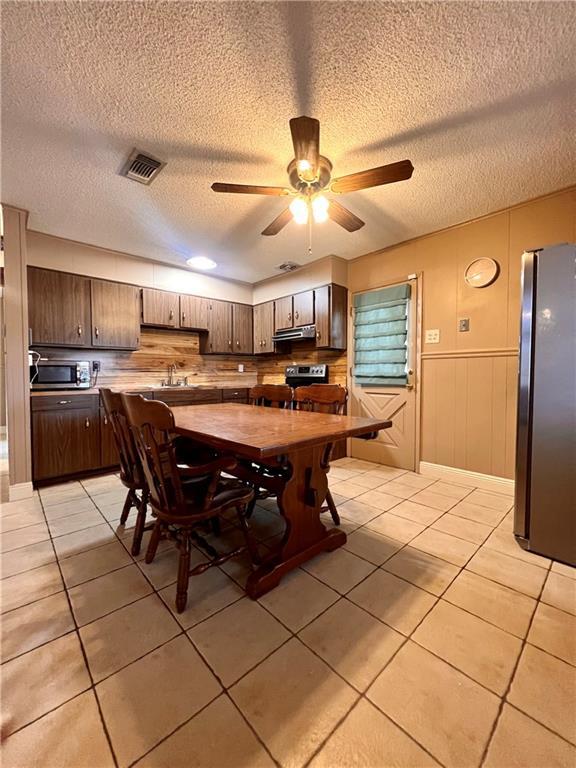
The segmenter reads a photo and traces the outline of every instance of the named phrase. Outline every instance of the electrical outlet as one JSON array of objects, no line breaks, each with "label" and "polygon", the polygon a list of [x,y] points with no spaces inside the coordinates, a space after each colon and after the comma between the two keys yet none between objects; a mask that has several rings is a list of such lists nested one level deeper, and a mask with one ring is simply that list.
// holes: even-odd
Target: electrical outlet
[{"label": "electrical outlet", "polygon": [[425,331],[425,343],[428,344],[439,343],[440,339],[440,329],[429,329]]},{"label": "electrical outlet", "polygon": [[238,372],[243,373],[244,371],[244,364],[240,363],[239,365],[238,363]]},{"label": "electrical outlet", "polygon": [[101,365],[100,361],[94,360],[92,362],[92,372],[96,373],[100,371],[101,369]]},{"label": "electrical outlet", "polygon": [[470,329],[470,319],[468,318],[462,318],[458,320],[458,331],[461,332],[468,332]]}]

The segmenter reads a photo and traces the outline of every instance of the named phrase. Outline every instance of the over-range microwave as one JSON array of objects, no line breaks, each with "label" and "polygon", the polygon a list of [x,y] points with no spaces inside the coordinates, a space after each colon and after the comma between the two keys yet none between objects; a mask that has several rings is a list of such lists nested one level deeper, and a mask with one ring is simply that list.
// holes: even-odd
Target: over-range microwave
[{"label": "over-range microwave", "polygon": [[90,387],[91,382],[89,361],[72,361],[51,359],[39,361],[30,365],[30,384],[32,390],[52,390],[86,388]]}]

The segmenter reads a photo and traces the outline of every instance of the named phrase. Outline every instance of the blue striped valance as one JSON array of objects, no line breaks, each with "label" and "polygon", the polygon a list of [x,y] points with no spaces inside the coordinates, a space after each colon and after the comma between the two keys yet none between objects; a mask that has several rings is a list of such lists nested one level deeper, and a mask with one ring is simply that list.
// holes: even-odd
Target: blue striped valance
[{"label": "blue striped valance", "polygon": [[405,386],[407,382],[407,360],[408,308],[410,296],[410,284],[403,284],[361,294],[354,296],[354,362],[353,373],[356,383],[362,386]]}]

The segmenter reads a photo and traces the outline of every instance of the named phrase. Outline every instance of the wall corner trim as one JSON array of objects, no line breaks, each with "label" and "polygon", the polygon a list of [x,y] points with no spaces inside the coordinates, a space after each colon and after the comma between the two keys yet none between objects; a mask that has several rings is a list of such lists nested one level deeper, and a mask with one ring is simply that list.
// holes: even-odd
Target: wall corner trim
[{"label": "wall corner trim", "polygon": [[421,461],[419,467],[419,471],[422,475],[436,478],[448,482],[452,482],[456,484],[469,485],[482,490],[509,495],[513,495],[515,484],[513,479],[479,473],[458,468],[430,463]]}]

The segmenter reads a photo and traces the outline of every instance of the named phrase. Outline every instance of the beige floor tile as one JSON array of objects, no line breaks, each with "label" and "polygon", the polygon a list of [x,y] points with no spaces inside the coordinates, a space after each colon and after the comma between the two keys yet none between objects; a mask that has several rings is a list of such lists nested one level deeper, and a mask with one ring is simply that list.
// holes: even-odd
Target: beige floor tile
[{"label": "beige floor tile", "polygon": [[33,507],[28,510],[15,512],[14,514],[8,515],[3,514],[0,518],[0,530],[3,535],[7,533],[39,524],[44,523],[44,513],[39,503],[37,507]]},{"label": "beige floor tile", "polygon": [[80,484],[76,482],[40,489],[40,496],[44,509],[72,501],[78,499],[86,498],[87,494]]},{"label": "beige floor tile", "polygon": [[472,543],[440,531],[429,528],[417,537],[411,542],[411,546],[438,557],[458,566],[464,566],[478,548],[478,545]]},{"label": "beige floor tile", "polygon": [[346,599],[342,598],[299,633],[299,638],[360,692],[365,691],[405,640],[404,636],[387,626]]},{"label": "beige floor tile", "polygon": [[333,589],[344,594],[361,581],[375,569],[374,565],[343,549],[339,549],[332,552],[323,553],[317,556],[303,564],[302,568]]},{"label": "beige floor tile", "polygon": [[350,480],[342,481],[330,486],[331,491],[340,495],[347,499],[352,499],[362,494],[366,493],[366,487],[354,483],[354,479]]},{"label": "beige floor tile", "polygon": [[98,525],[102,525],[103,521],[102,516],[98,510],[94,508],[95,509],[84,512],[60,518],[49,522],[49,526],[52,537],[57,537],[68,534]]},{"label": "beige floor tile", "polygon": [[3,710],[4,714],[3,733],[6,736],[87,689],[91,683],[76,633],[70,633],[3,664],[2,669],[3,697]]},{"label": "beige floor tile", "polygon": [[459,567],[414,548],[407,546],[381,566],[387,571],[400,577],[425,590],[439,596],[443,593],[460,571]]},{"label": "beige floor tile", "polygon": [[55,549],[59,560],[71,557],[81,552],[108,544],[116,541],[115,534],[107,523],[102,524],[64,535],[53,540]]},{"label": "beige floor tile", "polygon": [[388,482],[382,490],[384,492],[402,499],[407,499],[419,492],[422,488],[417,488],[410,484],[405,484],[403,481],[404,475],[399,478]]},{"label": "beige floor tile", "polygon": [[467,565],[466,569],[518,591],[533,597],[538,597],[547,574],[544,569],[521,561],[517,559],[482,546]]},{"label": "beige floor tile", "polygon": [[28,605],[23,606],[3,615],[1,625],[2,646],[1,644],[2,662],[10,659],[33,649],[67,633],[74,629],[74,625],[67,598],[64,592],[59,593],[46,597]]},{"label": "beige floor tile", "polygon": [[337,505],[339,513],[342,519],[351,521],[359,525],[363,525],[381,514],[380,510],[364,502],[353,499]]},{"label": "beige floor tile", "polygon": [[[278,534],[284,532],[286,524],[284,519],[278,511],[271,511],[257,506],[249,521],[250,531],[255,538],[261,540],[269,538]],[[245,542],[241,532],[234,528],[235,539],[227,539],[223,536],[218,537],[215,545],[225,551],[227,546],[231,547],[243,545]]]},{"label": "beige floor tile", "polygon": [[[108,492],[124,488],[123,484],[119,477],[114,474],[109,474],[104,476],[89,478],[82,480],[81,484],[90,495],[95,496]],[[127,493],[126,488],[123,492]]]},{"label": "beige floor tile", "polygon": [[49,539],[48,528],[44,522],[40,522],[26,527],[2,533],[0,538],[1,552],[4,553],[39,543]]},{"label": "beige floor tile", "polygon": [[56,593],[62,591],[64,587],[57,563],[52,563],[2,580],[0,587],[2,613],[6,612]]},{"label": "beige floor tile", "polygon": [[88,690],[10,737],[4,743],[2,749],[4,765],[14,768],[114,768],[114,762],[101,721],[94,693]]},{"label": "beige floor tile", "polygon": [[[178,564],[180,552],[174,545],[170,549],[157,555],[151,564],[147,564],[142,560],[138,562],[138,566],[155,589],[159,590],[176,582],[178,574]],[[202,562],[206,562],[208,558],[195,548],[191,551],[190,567],[191,569]],[[191,587],[195,584],[191,576]]]},{"label": "beige floor tile", "polygon": [[49,523],[62,518],[97,510],[94,504],[87,494],[76,498],[53,505],[45,507],[44,511],[46,519]]},{"label": "beige floor tile", "polygon": [[496,529],[486,541],[484,547],[495,550],[525,562],[539,566],[547,569],[550,564],[549,559],[523,549],[517,542],[513,534],[502,529]]},{"label": "beige floor tile", "polygon": [[394,507],[393,514],[412,521],[418,523],[423,526],[428,526],[439,518],[444,514],[442,511],[406,500]]},{"label": "beige floor tile", "polygon": [[135,768],[190,768],[194,766],[201,768],[274,768],[274,763],[237,710],[226,695],[221,695],[200,713],[155,748],[141,760],[136,763]]},{"label": "beige floor tile", "polygon": [[381,489],[365,491],[362,495],[356,497],[356,501],[363,504],[366,504],[380,511],[381,513],[390,510],[401,502],[401,498],[385,492]]},{"label": "beige floor tile", "polygon": [[87,624],[123,606],[133,602],[151,593],[152,588],[136,565],[130,565],[69,589],[69,595],[76,620],[79,626]]},{"label": "beige floor tile", "polygon": [[67,587],[70,588],[89,580],[95,578],[132,563],[132,560],[126,550],[117,540],[110,544],[83,552],[61,561],[62,574]]},{"label": "beige floor tile", "polygon": [[[254,568],[249,554],[245,553],[237,557],[232,558],[219,567],[243,589],[245,588],[248,577],[253,572]],[[265,545],[260,541],[260,548],[262,549]]]},{"label": "beige floor tile", "polygon": [[473,487],[460,485],[443,481],[437,481],[430,489],[431,491],[448,497],[460,501],[470,494],[474,489]]},{"label": "beige floor tile", "polygon": [[576,687],[576,669],[570,665],[526,643],[507,698],[509,702],[536,720],[570,741],[576,744],[576,720],[574,703]]},{"label": "beige floor tile", "polygon": [[365,490],[363,491],[376,489],[388,482],[383,480],[382,475],[369,472],[364,474],[358,474],[353,477],[352,481],[355,485],[360,486]]},{"label": "beige floor tile", "polygon": [[335,465],[334,461],[332,463],[328,477],[328,479],[330,484],[343,481],[349,480],[360,476],[359,473],[352,470],[348,470],[343,467]]},{"label": "beige floor tile", "polygon": [[428,477],[412,472],[406,472],[399,478],[402,483],[413,487],[419,490],[422,490],[432,485],[437,481],[433,478]]},{"label": "beige floor tile", "polygon": [[290,634],[273,616],[256,602],[248,598],[244,598],[197,625],[188,633],[198,650],[226,688],[236,681],[289,638]]},{"label": "beige floor tile", "polygon": [[175,601],[176,597],[176,585],[171,585],[158,592],[170,610],[184,629],[188,629],[230,604],[234,602],[244,595],[243,591],[237,584],[218,568],[212,567],[202,574],[190,577],[188,592],[188,599],[185,611],[181,613],[176,613]]},{"label": "beige floor tile", "polygon": [[42,541],[42,542],[25,547],[2,554],[1,563],[2,579],[34,569],[55,562],[56,559],[51,541]]},{"label": "beige floor tile", "polygon": [[552,565],[551,570],[555,573],[574,579],[576,579],[576,568],[572,566],[557,562],[553,562]]},{"label": "beige floor tile", "polygon": [[565,611],[576,614],[576,582],[572,579],[551,571],[548,575],[541,599],[543,602]]},{"label": "beige floor tile", "polygon": [[153,594],[80,628],[80,634],[93,678],[96,683],[180,633],[180,628],[157,596]]},{"label": "beige floor tile", "polygon": [[409,542],[425,530],[425,526],[398,516],[392,513],[384,513],[371,521],[366,525],[369,529],[405,544]]},{"label": "beige floor tile", "polygon": [[434,486],[431,486],[419,492],[410,499],[416,503],[418,503],[445,512],[452,508],[457,503],[456,500],[447,496],[434,492]]},{"label": "beige floor tile", "polygon": [[346,544],[343,546],[346,550],[376,565],[381,565],[396,552],[404,546],[403,543],[380,534],[366,527],[363,527],[348,535]]},{"label": "beige floor tile", "polygon": [[358,694],[297,639],[293,639],[279,649],[229,690],[231,696],[276,759],[285,768],[300,768],[312,755],[331,731],[357,700]]},{"label": "beige floor tile", "polygon": [[497,527],[505,530],[510,533],[513,533],[514,523],[514,514],[513,510],[506,514],[506,515]]},{"label": "beige floor tile", "polygon": [[372,462],[352,457],[348,457],[349,461],[345,464],[346,468],[360,472],[365,472],[375,470],[384,470],[389,469],[382,465]]},{"label": "beige floor tile", "polygon": [[388,482],[394,479],[396,479],[407,473],[403,470],[391,467],[387,467],[383,465],[381,465],[374,469],[369,470],[364,474],[370,475],[374,477],[382,478],[382,482]]},{"label": "beige floor tile", "polygon": [[121,485],[116,488],[101,493],[95,494],[94,493],[90,494],[92,499],[97,507],[107,507],[117,503],[124,503],[127,495],[127,489]]},{"label": "beige floor tile", "polygon": [[97,685],[96,690],[114,750],[121,768],[130,764],[141,756],[221,693],[221,687],[192,645],[188,638],[182,635],[145,656]]},{"label": "beige floor tile", "polygon": [[423,768],[440,765],[388,718],[369,702],[362,698],[330,737],[327,742],[310,764],[310,768],[333,768],[340,766],[347,768]]},{"label": "beige floor tile", "polygon": [[514,635],[521,638],[525,638],[537,602],[532,598],[469,571],[463,570],[444,595],[445,600],[464,609]]},{"label": "beige floor tile", "polygon": [[298,569],[285,576],[278,586],[260,598],[259,602],[293,632],[297,632],[332,604],[339,598],[339,594],[302,570]]},{"label": "beige floor tile", "polygon": [[576,749],[568,743],[509,705],[505,704],[489,747],[486,758],[483,764],[484,768],[563,768],[576,765]]},{"label": "beige floor tile", "polygon": [[374,616],[405,635],[409,635],[435,603],[437,598],[424,591],[391,574],[379,569],[349,593],[348,598]]},{"label": "beige floor tile", "polygon": [[0,504],[0,520],[18,515],[25,515],[29,512],[42,511],[42,506],[38,495],[27,498],[10,502],[8,501],[2,501]]},{"label": "beige floor tile", "polygon": [[521,640],[469,613],[444,601],[440,600],[412,635],[412,639],[500,696],[504,694],[511,677],[522,646]]},{"label": "beige floor tile", "polygon": [[436,520],[431,527],[435,529],[477,544],[482,544],[492,532],[492,527],[447,513]]},{"label": "beige floor tile", "polygon": [[367,696],[386,714],[445,765],[451,768],[470,768],[478,766],[498,712],[499,698],[411,641],[408,641],[367,692]]},{"label": "beige floor tile", "polygon": [[507,495],[491,493],[476,489],[466,498],[469,502],[506,513],[513,507],[513,498]]},{"label": "beige floor tile", "polygon": [[[576,666],[576,617],[544,603],[539,603],[528,635],[528,642]],[[576,704],[576,690],[575,692],[575,706]]]},{"label": "beige floor tile", "polygon": [[450,510],[451,514],[476,522],[493,527],[497,526],[503,519],[506,513],[502,511],[492,509],[470,501],[468,496],[466,499],[460,502]]}]

